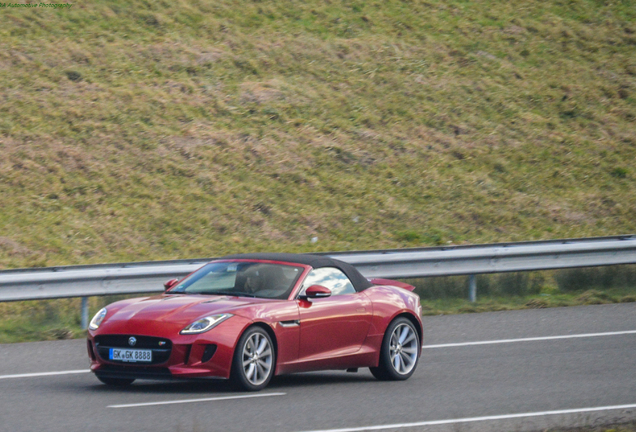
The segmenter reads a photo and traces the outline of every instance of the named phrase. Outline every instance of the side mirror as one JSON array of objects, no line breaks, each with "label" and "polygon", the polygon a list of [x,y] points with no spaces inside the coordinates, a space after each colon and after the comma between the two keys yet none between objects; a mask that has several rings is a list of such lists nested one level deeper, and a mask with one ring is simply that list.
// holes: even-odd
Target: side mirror
[{"label": "side mirror", "polygon": [[179,279],[175,279],[177,278],[169,280],[168,281],[164,283],[165,292],[171,288],[176,285],[179,281]]},{"label": "side mirror", "polygon": [[313,298],[325,298],[331,296],[331,290],[326,287],[319,285],[312,285],[306,289],[304,296],[300,297],[304,299]]}]

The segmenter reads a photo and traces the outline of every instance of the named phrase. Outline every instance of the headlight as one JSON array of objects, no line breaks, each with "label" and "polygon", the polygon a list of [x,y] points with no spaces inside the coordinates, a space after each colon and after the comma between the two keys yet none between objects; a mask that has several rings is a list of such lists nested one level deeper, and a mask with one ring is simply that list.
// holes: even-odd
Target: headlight
[{"label": "headlight", "polygon": [[219,314],[202,318],[190,324],[179,333],[185,335],[190,334],[197,334],[205,332],[211,329],[227,319],[233,316],[233,314]]},{"label": "headlight", "polygon": [[92,319],[90,322],[88,327],[92,330],[96,330],[100,325],[104,319],[107,313],[107,309],[106,308],[102,308]]}]

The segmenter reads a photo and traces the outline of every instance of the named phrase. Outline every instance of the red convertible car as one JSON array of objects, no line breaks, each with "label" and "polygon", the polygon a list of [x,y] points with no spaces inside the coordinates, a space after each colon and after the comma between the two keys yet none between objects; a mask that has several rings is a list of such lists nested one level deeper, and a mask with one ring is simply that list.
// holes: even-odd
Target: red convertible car
[{"label": "red convertible car", "polygon": [[110,385],[128,385],[136,379],[213,378],[229,379],[243,390],[259,390],[265,387],[274,375],[320,370],[354,370],[368,366],[375,377],[382,380],[405,380],[413,374],[421,352],[422,330],[420,301],[410,285],[390,280],[367,280],[350,264],[322,256],[295,254],[243,254],[228,256],[211,262],[181,280],[167,281],[165,294],[120,301],[101,309],[89,323],[87,347],[92,370],[100,381]]}]

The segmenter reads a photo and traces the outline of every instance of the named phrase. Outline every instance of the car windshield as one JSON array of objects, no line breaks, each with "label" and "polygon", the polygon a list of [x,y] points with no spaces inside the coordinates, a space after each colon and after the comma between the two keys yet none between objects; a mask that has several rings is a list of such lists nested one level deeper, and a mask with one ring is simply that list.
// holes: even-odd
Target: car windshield
[{"label": "car windshield", "polygon": [[257,262],[213,262],[203,267],[179,283],[169,293],[228,295],[278,299],[287,299],[302,272],[302,267],[288,265]]}]

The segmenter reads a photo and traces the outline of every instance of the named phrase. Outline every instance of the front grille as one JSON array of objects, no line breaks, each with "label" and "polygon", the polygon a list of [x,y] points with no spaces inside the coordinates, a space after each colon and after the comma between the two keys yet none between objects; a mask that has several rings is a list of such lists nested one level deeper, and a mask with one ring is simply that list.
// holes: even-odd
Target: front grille
[{"label": "front grille", "polygon": [[[95,337],[95,349],[100,358],[107,361],[119,363],[129,363],[109,359],[110,349],[115,348],[142,349],[152,349],[152,361],[148,363],[139,363],[145,365],[152,365],[164,363],[169,359],[172,347],[172,342],[168,339],[155,337],[131,335],[103,335]],[[128,341],[132,337],[136,338],[136,343],[131,346]]]},{"label": "front grille", "polygon": [[[96,344],[106,346],[118,348],[133,348],[146,349],[150,348],[153,349],[157,348],[164,349],[172,349],[172,342],[168,339],[148,336],[126,335],[102,335],[95,337]],[[136,337],[136,344],[132,347],[128,342],[130,337]]]}]

